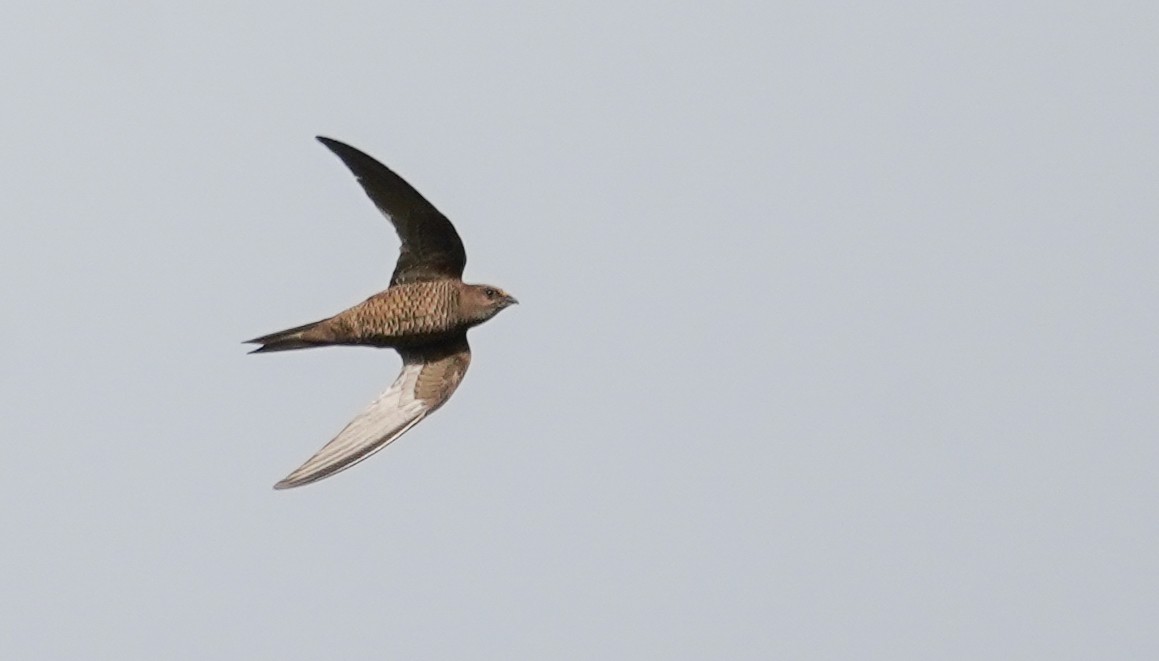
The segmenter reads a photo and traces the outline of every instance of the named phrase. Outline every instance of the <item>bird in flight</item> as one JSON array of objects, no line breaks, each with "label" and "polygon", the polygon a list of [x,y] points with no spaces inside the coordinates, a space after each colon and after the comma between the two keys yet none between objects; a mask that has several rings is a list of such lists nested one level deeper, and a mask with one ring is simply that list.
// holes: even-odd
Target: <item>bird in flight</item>
[{"label": "bird in flight", "polygon": [[353,173],[368,196],[393,225],[401,241],[400,254],[388,288],[358,304],[327,319],[255,338],[246,342],[261,345],[251,353],[272,352],[333,345],[357,345],[396,349],[402,357],[402,370],[392,385],[311,458],[274,486],[280,490],[312,483],[349,468],[388,445],[446,402],[457,388],[469,365],[471,356],[466,332],[519,301],[496,286],[464,283],[461,278],[467,260],[463,244],[451,222],[401,177],[362,151],[333,139],[319,136],[318,140],[338,156]]}]

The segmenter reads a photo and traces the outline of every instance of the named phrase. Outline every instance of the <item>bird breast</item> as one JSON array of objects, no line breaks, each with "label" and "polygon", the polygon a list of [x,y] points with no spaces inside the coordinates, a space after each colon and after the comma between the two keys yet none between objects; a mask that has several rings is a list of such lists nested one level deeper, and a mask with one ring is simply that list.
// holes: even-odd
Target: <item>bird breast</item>
[{"label": "bird breast", "polygon": [[364,343],[391,347],[411,346],[432,341],[465,328],[466,324],[459,317],[459,289],[455,281],[433,281],[397,285],[370,298],[350,311],[351,331]]}]

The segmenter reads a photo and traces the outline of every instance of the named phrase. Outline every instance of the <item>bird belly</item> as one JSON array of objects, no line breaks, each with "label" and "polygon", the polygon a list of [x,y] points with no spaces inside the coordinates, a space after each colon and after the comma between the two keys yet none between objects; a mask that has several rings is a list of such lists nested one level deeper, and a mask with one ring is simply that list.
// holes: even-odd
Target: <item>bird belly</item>
[{"label": "bird belly", "polygon": [[335,319],[344,327],[345,335],[358,344],[396,348],[417,346],[446,339],[462,331],[461,324],[453,312],[457,307],[453,294],[442,287],[423,285],[398,286],[374,296]]},{"label": "bird belly", "polygon": [[422,326],[412,329],[397,331],[385,330],[378,332],[368,332],[361,336],[358,343],[373,346],[389,348],[411,348],[444,341],[461,334],[461,330],[452,328],[443,328]]}]

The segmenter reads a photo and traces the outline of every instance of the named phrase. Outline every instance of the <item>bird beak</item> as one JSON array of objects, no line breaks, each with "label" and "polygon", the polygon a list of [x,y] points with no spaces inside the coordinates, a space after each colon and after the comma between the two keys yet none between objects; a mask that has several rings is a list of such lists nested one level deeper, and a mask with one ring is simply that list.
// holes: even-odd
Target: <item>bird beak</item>
[{"label": "bird beak", "polygon": [[508,294],[505,297],[505,302],[507,306],[519,304],[519,302],[516,298]]}]

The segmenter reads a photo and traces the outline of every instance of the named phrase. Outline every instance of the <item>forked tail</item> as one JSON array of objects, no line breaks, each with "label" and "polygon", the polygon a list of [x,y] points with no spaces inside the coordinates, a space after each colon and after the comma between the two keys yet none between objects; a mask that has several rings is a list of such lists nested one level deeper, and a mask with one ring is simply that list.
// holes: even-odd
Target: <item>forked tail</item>
[{"label": "forked tail", "polygon": [[248,353],[273,352],[309,348],[333,344],[333,339],[323,326],[329,319],[319,321],[288,329],[245,341],[246,344],[258,344],[263,345]]}]

